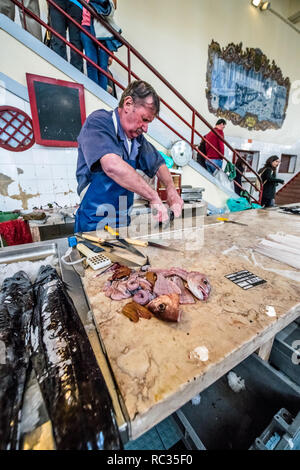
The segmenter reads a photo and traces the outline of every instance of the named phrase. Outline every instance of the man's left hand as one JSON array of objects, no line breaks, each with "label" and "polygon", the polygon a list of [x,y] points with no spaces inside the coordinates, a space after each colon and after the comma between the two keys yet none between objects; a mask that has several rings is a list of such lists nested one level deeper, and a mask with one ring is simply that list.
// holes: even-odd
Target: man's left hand
[{"label": "man's left hand", "polygon": [[171,189],[167,189],[167,203],[169,207],[173,212],[175,217],[179,217],[181,214],[184,203],[184,202],[179,195],[175,188],[169,188]]}]

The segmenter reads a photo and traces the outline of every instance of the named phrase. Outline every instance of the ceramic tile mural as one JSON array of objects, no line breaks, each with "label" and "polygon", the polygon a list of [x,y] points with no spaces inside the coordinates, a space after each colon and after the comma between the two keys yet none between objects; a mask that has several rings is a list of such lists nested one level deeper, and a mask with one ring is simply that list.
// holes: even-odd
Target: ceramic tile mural
[{"label": "ceramic tile mural", "polygon": [[212,108],[233,111],[243,117],[250,113],[258,116],[258,121],[270,121],[275,123],[278,127],[282,126],[285,115],[285,108],[287,97],[287,91],[285,87],[279,85],[273,80],[264,78],[262,73],[258,73],[253,70],[245,70],[243,66],[232,63],[228,63],[219,57],[215,57],[213,63],[211,83],[212,103]]},{"label": "ceramic tile mural", "polygon": [[280,129],[285,119],[291,83],[288,77],[284,78],[279,67],[265,56],[259,48],[242,50],[242,43],[236,45],[232,43],[222,50],[218,42],[212,41],[208,51],[207,84],[206,94],[209,111],[218,116],[229,120],[234,124],[252,130]]}]

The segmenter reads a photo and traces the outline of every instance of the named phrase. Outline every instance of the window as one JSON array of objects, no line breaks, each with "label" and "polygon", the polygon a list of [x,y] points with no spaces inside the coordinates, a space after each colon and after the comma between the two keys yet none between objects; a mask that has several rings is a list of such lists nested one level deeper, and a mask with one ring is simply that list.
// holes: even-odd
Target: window
[{"label": "window", "polygon": [[35,142],[34,138],[31,118],[22,110],[11,106],[0,106],[0,147],[15,152],[21,152],[30,148]]},{"label": "window", "polygon": [[278,173],[293,173],[295,172],[297,157],[297,155],[293,155],[283,154],[281,156],[281,163],[279,167]]},{"label": "window", "polygon": [[[244,160],[246,160],[253,170],[257,171],[259,158],[260,152],[258,151],[254,151],[238,149],[235,149]],[[245,172],[249,172],[250,171],[247,167]],[[235,163],[235,161],[232,162]]]}]

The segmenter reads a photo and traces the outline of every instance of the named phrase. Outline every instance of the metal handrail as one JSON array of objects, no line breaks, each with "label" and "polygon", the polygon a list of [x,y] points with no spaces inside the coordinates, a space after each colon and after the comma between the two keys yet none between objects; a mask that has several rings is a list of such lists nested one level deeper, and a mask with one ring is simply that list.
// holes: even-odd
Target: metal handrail
[{"label": "metal handrail", "polygon": [[[128,67],[119,59],[114,55],[92,35],[88,32],[75,20],[62,9],[52,0],[45,0],[64,15],[95,43],[99,47],[106,51],[119,65],[127,71],[128,75],[128,82],[130,82],[132,77],[136,79],[141,79],[131,70],[131,62],[130,53],[134,54],[163,84],[172,91],[175,95],[188,109],[192,111],[192,124],[190,124],[165,101],[160,96],[160,101],[186,125],[191,129],[191,140],[187,139],[180,134],[170,125],[158,115],[159,120],[183,140],[189,143],[193,149],[199,153],[214,166],[219,169],[217,165],[197,148],[199,147],[193,143],[195,134],[209,144],[225,161],[230,162],[220,151],[207,141],[206,137],[196,130],[195,125],[195,118],[198,117],[224,144],[235,155],[252,171],[261,183],[261,177],[236,150],[223,138],[219,135],[216,131],[200,113],[171,85],[143,56],[115,30],[84,0],[78,0],[90,13],[96,19],[108,30],[127,47],[127,55]],[[24,17],[24,26],[26,30],[26,14],[42,25],[47,30],[55,35],[73,50],[111,80],[124,91],[125,87],[82,52],[58,33],[49,25],[44,22],[36,15],[24,6],[23,0],[10,0],[15,4],[22,9]],[[257,203],[261,202],[262,192],[262,184],[260,186],[259,197],[257,201],[250,193],[249,196]],[[236,167],[236,171],[243,175],[250,185],[256,189],[256,186]],[[236,185],[242,188],[236,181]]]}]

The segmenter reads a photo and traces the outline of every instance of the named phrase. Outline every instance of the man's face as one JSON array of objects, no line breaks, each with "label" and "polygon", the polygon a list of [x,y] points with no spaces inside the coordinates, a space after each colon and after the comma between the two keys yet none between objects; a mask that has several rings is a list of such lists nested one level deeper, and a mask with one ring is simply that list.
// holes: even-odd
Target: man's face
[{"label": "man's face", "polygon": [[126,97],[123,108],[119,109],[120,119],[122,127],[124,131],[128,138],[132,139],[137,137],[143,133],[146,133],[148,129],[148,125],[152,122],[156,115],[152,97],[147,97],[143,104],[134,104],[134,103],[131,97]]}]

